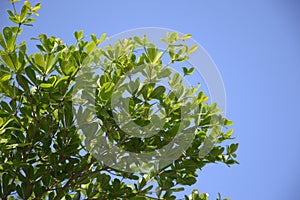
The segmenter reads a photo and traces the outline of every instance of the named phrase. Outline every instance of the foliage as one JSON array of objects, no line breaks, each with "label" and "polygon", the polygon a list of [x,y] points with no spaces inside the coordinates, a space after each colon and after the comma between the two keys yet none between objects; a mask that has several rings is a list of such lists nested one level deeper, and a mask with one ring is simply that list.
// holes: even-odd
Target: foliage
[{"label": "foliage", "polygon": [[[85,148],[87,140],[80,132],[77,126],[76,115],[84,115],[88,119],[90,113],[86,113],[81,109],[74,107],[74,87],[78,84],[79,77],[87,75],[85,65],[86,60],[94,59],[104,67],[104,73],[98,76],[93,75],[80,78],[80,84],[90,84],[94,81],[98,83],[96,94],[85,94],[96,95],[95,109],[97,116],[102,123],[101,127],[108,136],[109,140],[118,143],[120,148],[133,152],[154,151],[167,144],[174,138],[180,122],[180,118],[182,102],[178,95],[189,95],[196,92],[197,88],[187,88],[183,86],[179,75],[172,71],[171,64],[188,60],[188,55],[194,52],[197,47],[187,47],[183,42],[191,36],[188,34],[181,37],[176,33],[169,34],[163,41],[167,44],[167,48],[161,51],[148,41],[147,37],[141,38],[137,37],[125,39],[114,46],[108,46],[104,48],[97,48],[107,38],[104,33],[99,39],[93,34],[90,41],[86,41],[82,31],[75,32],[76,45],[68,45],[56,37],[49,37],[44,34],[38,36],[38,53],[28,54],[26,41],[17,42],[23,26],[31,26],[40,8],[40,4],[33,6],[26,0],[19,13],[16,9],[16,0],[10,0],[14,10],[8,10],[9,18],[15,26],[4,27],[0,36],[0,155],[0,199],[7,199],[156,199],[176,199],[176,192],[184,191],[184,186],[196,184],[197,171],[210,163],[220,162],[229,165],[237,164],[235,153],[239,144],[233,144],[223,147],[222,142],[231,139],[232,129],[224,129],[233,123],[223,117],[215,104],[205,104],[207,98],[202,91],[197,93],[197,103],[200,113],[200,119],[191,146],[175,160],[166,166],[156,171],[135,173],[128,172],[116,169],[98,160]],[[162,105],[168,118],[162,130],[157,134],[145,139],[127,134],[119,128],[111,107],[112,95],[118,95],[119,90],[114,89],[126,73],[136,69],[143,64],[155,67],[141,70],[152,82],[134,82],[140,87],[127,88],[132,96],[129,100],[129,113],[134,122],[142,127],[149,124],[149,114],[153,101]],[[211,151],[203,157],[199,157],[199,149],[205,140],[208,130],[213,127],[217,127],[220,132],[216,138],[216,142]],[[190,196],[185,196],[185,199],[204,200],[208,199],[208,195],[194,190]],[[170,87],[177,87],[178,93],[157,84],[155,77],[159,80],[163,78],[168,78]],[[184,67],[182,71],[185,77],[193,73],[194,69]],[[167,55],[170,61],[164,65]],[[142,49],[142,53],[136,53],[138,49]]]}]

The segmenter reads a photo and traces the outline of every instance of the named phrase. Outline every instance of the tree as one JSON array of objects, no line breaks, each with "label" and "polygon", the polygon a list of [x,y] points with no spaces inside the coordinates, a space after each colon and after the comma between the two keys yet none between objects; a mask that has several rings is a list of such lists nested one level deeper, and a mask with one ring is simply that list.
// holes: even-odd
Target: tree
[{"label": "tree", "polygon": [[[41,4],[31,5],[27,0],[21,7],[21,11],[17,13],[16,4],[17,0],[10,0],[13,10],[8,10],[9,18],[15,25],[4,28],[0,36],[0,109],[0,199],[158,199],[175,199],[176,192],[184,191],[184,185],[192,185],[196,183],[197,171],[210,163],[221,162],[229,166],[237,163],[236,158],[237,142],[224,147],[223,142],[231,139],[232,129],[228,129],[232,122],[223,117],[215,103],[211,104],[206,103],[207,97],[196,87],[184,85],[183,79],[194,71],[183,66],[181,74],[171,69],[173,64],[185,61],[196,48],[185,45],[184,40],[191,38],[189,34],[181,36],[177,33],[170,33],[163,40],[167,46],[165,50],[160,50],[145,37],[124,38],[113,46],[98,47],[107,38],[104,33],[99,39],[93,34],[90,41],[86,41],[82,31],[75,32],[76,44],[68,45],[56,37],[49,37],[43,34],[38,36],[38,52],[30,55],[26,51],[26,41],[17,43],[24,26],[32,26]],[[204,200],[208,198],[208,194],[195,191],[184,199]],[[202,155],[198,154],[205,149],[210,151]]]}]

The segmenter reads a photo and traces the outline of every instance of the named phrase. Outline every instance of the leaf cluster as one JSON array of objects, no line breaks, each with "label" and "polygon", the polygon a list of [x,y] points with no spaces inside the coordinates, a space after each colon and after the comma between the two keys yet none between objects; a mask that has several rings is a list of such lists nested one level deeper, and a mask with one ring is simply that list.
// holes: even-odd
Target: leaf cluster
[{"label": "leaf cluster", "polygon": [[[8,10],[9,18],[14,25],[9,27],[4,27],[0,36],[0,183],[0,198],[5,199],[149,199],[176,199],[176,192],[184,191],[184,186],[196,184],[199,169],[210,163],[222,162],[229,166],[238,163],[235,159],[238,144],[223,145],[224,141],[231,140],[232,129],[227,128],[233,123],[222,116],[217,105],[206,103],[208,97],[196,88],[183,85],[183,77],[193,74],[194,68],[182,67],[182,74],[172,71],[172,64],[185,62],[193,52],[197,50],[196,46],[189,47],[183,42],[190,38],[190,34],[181,36],[177,33],[169,33],[162,41],[168,45],[164,50],[159,49],[144,36],[124,39],[113,46],[98,48],[107,37],[105,33],[98,37],[93,34],[87,41],[82,30],[74,33],[76,44],[66,45],[60,38],[43,34],[34,39],[39,41],[37,48],[38,52],[31,54],[27,53],[27,41],[17,42],[23,26],[32,26],[41,4],[32,5],[26,0],[18,13],[16,7],[16,0],[10,0],[14,9]],[[117,143],[119,148],[136,153],[156,151],[169,144],[176,136],[182,123],[192,123],[190,119],[183,119],[183,107],[196,107],[199,113],[193,140],[186,150],[164,167],[150,172],[131,173],[115,169],[96,159],[92,153],[86,150],[87,138],[78,131],[79,118],[89,120],[91,112],[84,110],[82,106],[76,107],[74,96],[76,85],[88,86],[97,83],[95,92],[88,89],[81,91],[85,96],[93,98],[97,117],[101,121],[100,126],[110,142]],[[132,123],[156,133],[150,137],[138,137],[127,133],[132,129],[126,127],[126,118],[130,118]],[[219,134],[212,135],[214,144],[204,157],[199,157],[199,151],[208,135],[208,131],[215,127]],[[208,199],[207,193],[200,194],[195,190],[187,199]],[[128,105],[128,109],[122,111],[120,116],[111,106]],[[91,72],[100,66],[103,72],[100,76]],[[159,104],[163,115],[155,114],[154,109]],[[161,130],[155,132],[155,126],[163,120]],[[195,101],[189,102],[189,96],[195,96]],[[119,104],[111,100],[119,96]],[[124,92],[129,93],[127,97],[120,98]],[[140,74],[141,78],[135,77],[133,72]],[[166,80],[166,84],[161,86],[161,80]],[[91,125],[89,131],[95,131]],[[172,158],[172,150],[168,155]]]}]

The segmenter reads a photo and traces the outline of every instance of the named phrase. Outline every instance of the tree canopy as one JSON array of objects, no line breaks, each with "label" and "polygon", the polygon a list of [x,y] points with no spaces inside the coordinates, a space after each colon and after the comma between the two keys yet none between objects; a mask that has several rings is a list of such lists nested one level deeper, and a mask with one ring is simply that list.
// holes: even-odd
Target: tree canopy
[{"label": "tree canopy", "polygon": [[[40,43],[36,45],[37,52],[32,54],[27,53],[27,41],[19,41],[18,37],[26,26],[32,26],[41,4],[32,5],[26,0],[22,6],[15,0],[10,0],[13,10],[8,10],[9,18],[14,25],[3,27],[0,37],[0,173],[0,199],[136,199],[176,199],[176,193],[184,191],[185,186],[196,184],[199,170],[211,163],[221,162],[229,166],[237,163],[236,158],[237,143],[229,143],[232,139],[232,121],[225,118],[216,103],[207,103],[208,98],[199,87],[185,84],[184,79],[194,72],[194,68],[183,67],[181,72],[175,71],[171,66],[188,60],[190,54],[197,50],[196,46],[189,47],[185,43],[191,36],[190,34],[180,35],[176,32],[167,34],[162,40],[166,45],[166,49],[160,49],[148,40],[146,35],[142,37],[125,38],[112,45],[100,46],[107,38],[106,33],[98,37],[93,33],[88,41],[82,30],[74,33],[76,43],[70,45],[63,42],[60,38],[43,34],[32,37]],[[209,194],[201,193],[196,188],[191,195],[185,195],[184,199],[207,200]]]}]

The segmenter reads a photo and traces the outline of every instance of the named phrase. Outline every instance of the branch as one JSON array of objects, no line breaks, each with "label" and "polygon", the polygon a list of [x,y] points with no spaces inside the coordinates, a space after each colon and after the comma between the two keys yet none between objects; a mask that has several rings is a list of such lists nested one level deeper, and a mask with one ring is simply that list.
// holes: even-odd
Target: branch
[{"label": "branch", "polygon": [[82,176],[82,172],[88,170],[93,164],[96,160],[92,160],[91,163],[90,163],[85,167],[82,169],[77,173],[73,174],[69,180],[67,182],[58,192],[56,196],[53,200],[57,200],[61,199],[61,197],[67,188],[69,187],[73,180],[77,178]]}]

